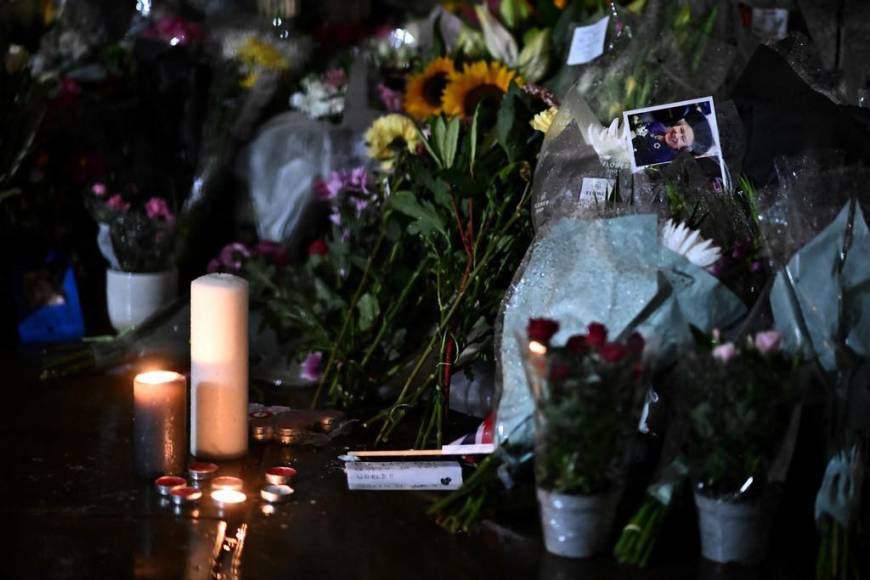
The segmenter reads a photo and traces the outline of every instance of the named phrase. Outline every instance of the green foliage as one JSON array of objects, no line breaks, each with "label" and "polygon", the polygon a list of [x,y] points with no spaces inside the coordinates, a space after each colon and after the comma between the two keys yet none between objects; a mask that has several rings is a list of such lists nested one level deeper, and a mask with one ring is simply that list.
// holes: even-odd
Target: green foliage
[{"label": "green foliage", "polygon": [[781,354],[766,355],[748,346],[726,364],[713,358],[708,350],[689,353],[677,366],[676,375],[680,389],[678,398],[679,416],[686,432],[686,455],[691,477],[698,482],[707,494],[716,497],[732,494],[751,496],[761,492],[771,463],[781,447],[798,391],[795,381],[795,363]]},{"label": "green foliage", "polygon": [[[583,356],[563,348],[551,350],[548,356],[548,374],[550,378],[544,400],[538,402],[538,419],[536,439],[536,473],[538,485],[566,494],[592,494],[606,491],[618,481],[628,445],[636,429],[640,414],[642,399],[642,391],[637,370],[641,353],[635,352],[616,362],[609,362],[592,350]],[[564,379],[554,380],[554,373],[565,375]]]}]

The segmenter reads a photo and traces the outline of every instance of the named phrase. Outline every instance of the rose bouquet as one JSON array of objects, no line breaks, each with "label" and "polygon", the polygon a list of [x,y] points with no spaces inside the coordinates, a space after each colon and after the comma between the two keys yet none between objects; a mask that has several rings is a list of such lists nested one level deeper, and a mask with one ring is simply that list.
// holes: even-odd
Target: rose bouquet
[{"label": "rose bouquet", "polygon": [[[561,348],[550,344],[550,340],[558,330],[558,324],[548,319],[531,319],[529,323],[526,365],[536,406],[535,469],[547,549],[562,556],[582,557],[594,554],[606,544],[624,480],[627,457],[640,418],[643,399],[643,338],[635,332],[626,339],[608,339],[607,327],[599,323],[591,323],[586,334],[571,336]],[[579,517],[573,523],[568,506],[579,499],[585,503],[595,500],[605,505],[599,508],[577,506]]]}]

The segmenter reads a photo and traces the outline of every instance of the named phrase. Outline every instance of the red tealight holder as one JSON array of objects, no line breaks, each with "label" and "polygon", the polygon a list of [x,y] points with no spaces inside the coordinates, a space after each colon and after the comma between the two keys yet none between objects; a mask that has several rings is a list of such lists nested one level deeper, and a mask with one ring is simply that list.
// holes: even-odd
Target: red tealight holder
[{"label": "red tealight holder", "polygon": [[295,468],[284,466],[277,466],[266,470],[265,477],[268,482],[275,485],[284,485],[296,479],[297,472]]},{"label": "red tealight holder", "polygon": [[155,485],[158,491],[162,495],[169,495],[172,489],[187,485],[187,481],[183,478],[176,476],[167,475],[159,477],[155,481]]},{"label": "red tealight holder", "polygon": [[187,486],[179,486],[170,490],[169,494],[173,502],[178,505],[188,505],[197,502],[202,496],[202,491],[198,488]]},{"label": "red tealight holder", "polygon": [[188,471],[191,477],[195,481],[200,481],[210,479],[218,471],[219,467],[216,463],[199,462],[190,464],[188,468]]}]

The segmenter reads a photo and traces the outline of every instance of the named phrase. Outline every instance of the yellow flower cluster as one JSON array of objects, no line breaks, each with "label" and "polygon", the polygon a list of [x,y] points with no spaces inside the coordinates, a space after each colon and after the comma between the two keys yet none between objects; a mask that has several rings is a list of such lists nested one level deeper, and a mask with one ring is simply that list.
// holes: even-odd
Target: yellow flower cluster
[{"label": "yellow flower cluster", "polygon": [[289,63],[285,56],[271,44],[262,41],[252,36],[248,38],[239,50],[237,56],[247,72],[240,84],[245,88],[251,88],[255,85],[260,73],[264,70],[279,72],[289,69]]},{"label": "yellow flower cluster", "polygon": [[391,170],[400,151],[404,149],[411,153],[415,153],[420,142],[420,136],[416,125],[409,117],[399,114],[389,114],[376,119],[365,135],[368,155],[373,159],[380,161],[382,170],[387,171]]}]

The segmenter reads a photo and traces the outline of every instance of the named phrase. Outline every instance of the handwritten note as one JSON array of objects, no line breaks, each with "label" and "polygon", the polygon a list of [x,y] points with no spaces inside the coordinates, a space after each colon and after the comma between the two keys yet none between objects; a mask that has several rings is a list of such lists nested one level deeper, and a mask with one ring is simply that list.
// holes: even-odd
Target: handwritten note
[{"label": "handwritten note", "polygon": [[349,490],[456,490],[462,485],[462,471],[458,462],[369,462],[357,461],[345,465]]},{"label": "handwritten note", "polygon": [[574,65],[585,64],[597,58],[603,54],[606,35],[609,19],[609,15],[590,25],[575,27],[567,61],[567,65]]}]

